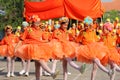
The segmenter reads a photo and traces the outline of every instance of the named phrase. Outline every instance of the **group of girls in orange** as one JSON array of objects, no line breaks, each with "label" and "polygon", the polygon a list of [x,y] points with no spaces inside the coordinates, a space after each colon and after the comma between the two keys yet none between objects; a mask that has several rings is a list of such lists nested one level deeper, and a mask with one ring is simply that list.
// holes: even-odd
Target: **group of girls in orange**
[{"label": "group of girls in orange", "polygon": [[[110,76],[110,80],[114,80],[115,76],[115,71],[120,71],[119,65],[120,63],[120,58],[119,49],[116,48],[116,44],[117,38],[116,32],[120,32],[119,31],[115,31],[115,29],[109,19],[108,19],[106,23],[102,25],[102,24],[99,25],[94,22],[90,17],[86,17],[83,23],[79,23],[77,26],[74,24],[71,26],[73,27],[68,30],[67,30],[69,19],[65,18],[63,18],[65,19],[60,21],[60,25],[57,21],[55,25],[54,24],[50,25],[46,22],[47,25],[42,24],[40,19],[37,15],[33,15],[30,19],[29,23],[31,24],[29,25],[26,24],[27,28],[19,35],[19,37],[12,34],[12,27],[8,25],[8,26],[5,27],[5,36],[0,43],[1,44],[0,49],[0,55],[3,56],[7,57],[8,66],[8,70],[7,77],[14,76],[14,58],[17,57],[21,58],[24,63],[26,59],[28,61],[27,66],[28,70],[26,70],[24,66],[23,69],[20,73],[21,74],[25,73],[26,71],[26,75],[29,75],[28,71],[29,73],[30,60],[35,60],[35,72],[36,80],[40,80],[41,79],[40,75],[42,74],[40,72],[41,68],[42,68],[49,73],[50,73],[54,80],[54,78],[58,75],[59,71],[52,70],[48,67],[46,62],[50,59],[53,59],[56,64],[57,59],[62,61],[63,69],[63,80],[67,80],[67,63],[69,63],[69,65],[82,73],[86,70],[85,69],[86,65],[84,63],[89,63],[93,64],[93,69],[91,75],[91,80],[95,80],[95,78],[97,67],[99,68]],[[77,57],[77,61],[78,61],[83,63],[80,67],[72,61],[73,58]],[[109,63],[111,70],[108,70],[105,66]],[[96,30],[100,34],[96,35]],[[117,25],[116,23],[117,27],[119,27],[118,23]],[[55,30],[54,28],[53,26],[55,26]]]}]

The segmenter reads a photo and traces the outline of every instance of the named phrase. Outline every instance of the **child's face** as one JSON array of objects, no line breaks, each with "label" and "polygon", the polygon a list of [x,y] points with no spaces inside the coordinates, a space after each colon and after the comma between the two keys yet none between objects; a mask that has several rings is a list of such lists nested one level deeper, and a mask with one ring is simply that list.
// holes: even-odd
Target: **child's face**
[{"label": "child's face", "polygon": [[8,35],[12,33],[12,30],[11,29],[7,29],[6,32],[7,36]]},{"label": "child's face", "polygon": [[106,34],[110,32],[106,29],[104,29],[104,33],[106,33]]},{"label": "child's face", "polygon": [[64,29],[67,29],[67,25],[68,27],[67,23],[63,24],[60,26]]}]

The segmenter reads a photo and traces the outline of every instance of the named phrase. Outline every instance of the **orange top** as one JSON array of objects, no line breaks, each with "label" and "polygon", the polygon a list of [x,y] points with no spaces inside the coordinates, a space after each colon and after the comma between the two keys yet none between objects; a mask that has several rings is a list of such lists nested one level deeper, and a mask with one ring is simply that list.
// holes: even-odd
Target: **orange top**
[{"label": "orange top", "polygon": [[52,38],[55,39],[59,40],[60,41],[64,41],[62,42],[69,40],[68,34],[66,30],[58,29],[54,31],[53,34]]},{"label": "orange top", "polygon": [[103,40],[105,45],[109,47],[107,48],[111,48],[116,47],[116,43],[117,37],[116,35],[113,35],[111,33],[107,34],[106,37],[105,35]]},{"label": "orange top", "polygon": [[76,30],[75,29],[71,29],[70,31],[69,29],[69,39],[70,41],[74,41],[76,34]]},{"label": "orange top", "polygon": [[51,40],[51,33],[46,31],[45,30],[42,34],[42,39],[45,40]]},{"label": "orange top", "polygon": [[33,42],[37,41],[35,42],[40,42],[42,39],[42,30],[41,32],[40,28],[36,28],[32,27],[30,28],[25,30],[23,34],[22,34],[20,38],[23,40],[24,40],[25,43],[29,43]]},{"label": "orange top", "polygon": [[96,29],[97,29],[98,25],[96,22],[94,25],[93,23],[93,28]]},{"label": "orange top", "polygon": [[118,29],[117,32],[118,35],[120,35],[120,29]]},{"label": "orange top", "polygon": [[115,29],[116,27],[118,23],[118,22],[115,21],[113,24],[114,26]]},{"label": "orange top", "polygon": [[0,43],[2,45],[9,45],[15,43],[17,43],[19,40],[20,39],[13,34],[11,34],[9,35],[4,37]]},{"label": "orange top", "polygon": [[78,43],[78,41],[81,42],[83,44],[88,44],[89,43],[98,41],[98,38],[95,32],[89,29],[89,31],[88,29],[85,33],[85,31],[81,32],[81,34],[79,34],[79,35],[76,40],[77,40]]}]

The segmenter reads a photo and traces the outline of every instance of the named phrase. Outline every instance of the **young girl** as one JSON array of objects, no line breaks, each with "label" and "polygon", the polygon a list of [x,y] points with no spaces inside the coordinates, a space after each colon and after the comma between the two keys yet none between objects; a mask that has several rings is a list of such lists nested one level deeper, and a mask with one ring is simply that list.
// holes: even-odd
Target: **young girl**
[{"label": "young girl", "polygon": [[26,29],[20,39],[21,39],[21,42],[19,42],[15,49],[16,55],[17,56],[23,59],[28,60],[35,60],[35,70],[36,80],[40,80],[40,67],[41,67],[52,75],[53,78],[56,78],[57,73],[52,72],[52,70],[47,66],[46,61],[48,61],[51,57],[51,48],[50,48],[48,43],[47,42],[49,41],[44,40],[46,41],[42,40],[42,33],[39,26],[40,24],[40,19],[37,15],[33,15],[31,18],[31,20],[32,24],[30,28]]},{"label": "young girl", "polygon": [[[22,70],[18,73],[21,75],[25,74],[25,76],[29,76],[30,63],[30,60],[27,60],[21,59],[22,63]],[[20,30],[24,33],[25,30],[29,27],[29,23],[25,21],[22,23],[22,30]],[[20,35],[22,35],[21,33]],[[20,36],[19,35],[19,37],[20,37]]]},{"label": "young girl", "polygon": [[5,27],[5,36],[0,43],[1,45],[0,49],[1,48],[5,50],[4,53],[1,53],[1,56],[3,56],[7,57],[7,75],[5,76],[9,77],[12,76],[10,77],[14,77],[14,63],[15,59],[14,52],[14,48],[16,44],[19,40],[18,37],[17,37],[13,34],[12,33],[12,26],[8,25]]},{"label": "young girl", "polygon": [[82,73],[84,72],[85,68],[84,66],[86,65],[83,65],[80,67],[73,62],[72,63],[72,58],[76,57],[75,56],[75,47],[70,43],[67,30],[67,26],[68,26],[67,22],[63,22],[65,21],[61,22],[61,24],[60,28],[55,30],[53,33],[52,40],[51,40],[53,52],[53,56],[52,54],[53,59],[58,60],[62,60],[63,64],[63,73],[64,77],[63,75],[63,80],[67,80],[67,63],[71,64],[69,65],[76,69]]},{"label": "young girl", "polygon": [[97,36],[92,25],[93,23],[94,22],[88,20],[92,20],[91,19],[89,16],[87,20],[87,17],[84,22],[85,22],[85,30],[79,35],[77,41],[79,38],[79,42],[83,45],[80,45],[78,49],[77,53],[76,57],[77,56],[78,61],[88,63],[93,63],[93,69],[91,75],[92,73],[91,80],[95,80],[94,79],[96,73],[95,72],[95,68],[98,66],[101,70],[110,75],[112,73],[104,67],[101,63],[101,60],[104,59],[104,58],[107,54],[109,51],[107,47],[102,44],[104,43],[99,43],[97,42],[98,40]]},{"label": "young girl", "polygon": [[[117,50],[116,46],[116,42],[117,38],[116,31],[114,31],[114,29],[108,25],[104,25],[103,32],[103,36],[102,36],[104,44],[104,45],[108,47],[109,51],[109,53],[105,56],[107,56],[109,57],[104,60],[104,62],[107,62],[103,64],[110,64],[110,68],[114,71],[120,71],[120,68],[118,67],[120,59],[120,55]],[[110,80],[114,80],[115,76],[115,74],[114,72],[112,76],[110,76]]]}]

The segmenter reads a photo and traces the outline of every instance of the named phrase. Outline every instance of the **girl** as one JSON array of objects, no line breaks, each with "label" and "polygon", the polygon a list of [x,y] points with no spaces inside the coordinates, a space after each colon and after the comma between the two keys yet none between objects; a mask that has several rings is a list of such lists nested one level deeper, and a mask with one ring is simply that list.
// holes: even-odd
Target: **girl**
[{"label": "girl", "polygon": [[5,27],[5,36],[0,43],[1,44],[0,48],[4,49],[4,52],[0,54],[2,55],[0,56],[4,56],[7,57],[7,75],[5,76],[9,77],[12,76],[10,77],[14,77],[14,65],[15,57],[14,52],[14,48],[16,44],[19,40],[18,37],[17,37],[13,34],[12,33],[12,26],[8,25]]},{"label": "girl", "polygon": [[80,45],[77,51],[77,56],[76,54],[78,61],[88,63],[93,63],[93,69],[91,75],[92,73],[91,80],[94,80],[95,74],[95,69],[97,65],[102,71],[103,71],[110,75],[111,75],[111,71],[107,70],[101,63],[100,61],[105,58],[107,54],[109,51],[107,47],[102,44],[104,43],[99,43],[97,42],[98,40],[97,36],[92,25],[93,23],[91,18],[90,17],[86,17],[84,21],[85,25],[84,28],[85,26],[85,30],[81,32],[79,36],[78,37],[77,42],[79,39],[79,43],[83,44],[81,45]]},{"label": "girl", "polygon": [[63,64],[63,76],[64,74],[63,79],[66,80],[67,80],[67,63],[71,64],[69,65],[76,69],[80,71],[82,74],[85,70],[85,65],[83,65],[80,67],[73,62],[72,63],[72,58],[76,57],[75,56],[75,47],[70,43],[67,30],[67,26],[68,26],[67,22],[61,22],[61,24],[60,28],[55,30],[53,33],[52,40],[51,40],[53,51],[53,53],[52,58],[58,60],[62,60]]},{"label": "girl", "polygon": [[30,28],[26,29],[20,39],[21,39],[21,40],[16,47],[15,52],[16,52],[16,56],[17,56],[23,59],[28,60],[35,60],[35,70],[36,80],[40,80],[40,67],[41,67],[52,75],[53,78],[57,78],[56,77],[58,73],[51,72],[53,71],[47,66],[46,61],[48,61],[50,59],[51,55],[51,50],[48,43],[47,42],[49,41],[44,40],[46,41],[42,40],[42,33],[39,26],[40,24],[40,19],[37,15],[33,15],[30,20],[31,20],[32,24]]},{"label": "girl", "polygon": [[[109,53],[105,56],[107,56],[109,57],[105,59],[104,62],[107,62],[103,64],[108,64],[106,63],[110,64],[110,68],[114,71],[117,71],[115,70],[120,71],[120,68],[118,67],[120,58],[120,55],[117,50],[116,46],[116,42],[117,38],[116,31],[113,31],[115,30],[111,27],[109,26],[111,25],[104,25],[103,32],[102,40],[103,40],[105,46],[107,46],[109,50]],[[115,74],[114,72],[112,76],[110,76],[110,80],[114,80]]]},{"label": "girl", "polygon": [[[30,60],[26,60],[26,62],[24,59],[20,59],[22,60],[22,70],[18,73],[21,75],[25,74],[25,76],[29,76],[30,63]],[[22,24],[22,32],[24,32],[29,26],[29,25],[25,20]],[[21,33],[21,35],[22,35],[22,34]],[[19,35],[19,37],[20,37],[20,36]]]}]

